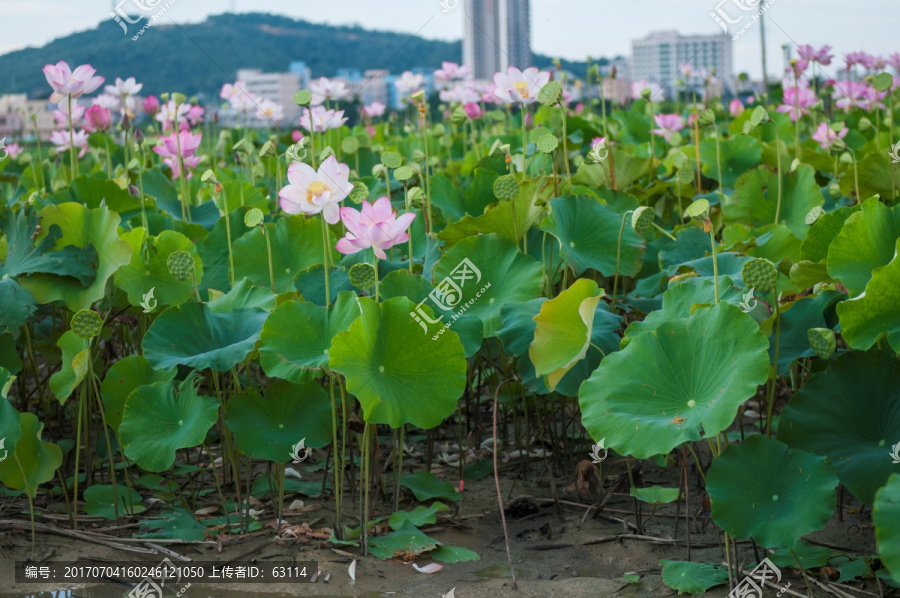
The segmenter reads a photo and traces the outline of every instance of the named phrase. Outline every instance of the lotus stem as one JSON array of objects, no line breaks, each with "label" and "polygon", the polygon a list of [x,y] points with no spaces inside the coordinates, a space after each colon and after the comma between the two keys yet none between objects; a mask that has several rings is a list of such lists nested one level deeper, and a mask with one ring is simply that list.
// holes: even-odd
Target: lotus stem
[{"label": "lotus stem", "polygon": [[498,413],[498,398],[500,389],[504,384],[513,380],[512,378],[499,383],[495,391],[493,410],[493,425],[492,429],[493,439],[493,456],[494,478],[502,524],[508,561],[512,577],[512,588],[517,591],[517,584],[515,571],[513,565],[509,540],[509,535],[505,517],[505,512],[499,479],[498,460],[498,427],[497,423]]},{"label": "lotus stem", "polygon": [[782,163],[782,159],[780,149],[780,141],[778,133],[778,128],[776,123],[775,127],[776,145],[777,169],[778,187],[777,196],[775,220],[774,224],[778,224],[780,217],[783,189],[782,170],[783,172]]},{"label": "lotus stem", "polygon": [[77,529],[79,476],[80,460],[81,434],[82,426],[83,408],[84,396],[86,391],[83,385],[80,390],[77,408],[78,412],[76,431],[75,456],[75,470],[73,494],[73,529]]},{"label": "lotus stem", "polygon": [[709,224],[709,233],[711,244],[712,255],[714,274],[714,280],[715,302],[717,305],[719,302],[719,280],[717,258],[717,244],[715,238],[715,233],[714,226],[710,220],[708,220]]},{"label": "lotus stem", "polygon": [[335,497],[336,522],[335,529],[335,537],[342,540],[343,528],[342,494],[341,490],[343,471],[343,455],[338,453],[337,413],[337,409],[335,401],[334,384],[334,377],[333,373],[328,371],[332,421],[332,435],[334,478],[335,481],[333,490]]},{"label": "lotus stem", "polygon": [[618,285],[618,280],[620,268],[621,252],[621,247],[624,231],[626,219],[633,211],[629,210],[623,214],[622,220],[618,237],[617,248],[616,267],[614,277],[614,285],[612,297],[613,301],[616,300]]},{"label": "lotus stem", "polygon": [[667,237],[673,241],[677,241],[676,237],[663,228],[658,225],[654,222],[652,224],[656,229],[662,233]]},{"label": "lotus stem", "polygon": [[232,287],[235,283],[235,277],[233,253],[232,242],[232,236],[230,222],[230,212],[227,195],[223,186],[222,190],[223,202],[225,209],[225,218],[229,265],[229,282]]},{"label": "lotus stem", "polygon": [[[324,213],[321,213],[322,230],[323,240],[323,265],[325,284],[326,307],[330,307],[329,265],[329,248],[330,246],[328,228],[327,223],[324,217]],[[270,270],[271,268],[271,254],[270,256]],[[273,293],[274,291],[274,281],[273,283]]]},{"label": "lotus stem", "polygon": [[568,148],[567,143],[567,116],[565,108],[560,101],[559,106],[562,117],[563,141],[563,150],[569,193],[570,196],[572,193],[572,181],[570,169]]},{"label": "lotus stem", "polygon": [[371,425],[366,421],[363,434],[363,465],[362,480],[364,497],[361,521],[361,550],[362,556],[368,556],[368,531],[370,478],[370,456],[371,434]]},{"label": "lotus stem", "polygon": [[[30,519],[31,523],[32,556],[35,556],[36,544],[35,540],[36,538],[35,528],[34,507],[32,493],[28,480],[17,454],[13,452],[13,457],[15,460],[18,467],[24,483],[29,504]],[[76,472],[76,481],[77,479],[77,470]]]},{"label": "lotus stem", "polygon": [[69,123],[70,151],[70,184],[73,183],[78,171],[76,149],[74,143],[74,128],[72,112],[72,99],[71,95],[68,95],[68,119]]},{"label": "lotus stem", "polygon": [[[277,294],[274,276],[272,252],[270,237],[269,233],[266,228],[265,223],[261,223],[261,231],[266,240],[268,263],[271,288],[273,294]],[[326,296],[327,294],[327,285],[326,287]]]},{"label": "lotus stem", "polygon": [[773,366],[774,372],[773,377],[770,381],[768,396],[768,410],[766,426],[767,426],[767,434],[770,438],[772,434],[772,422],[774,407],[775,393],[778,375],[779,348],[780,340],[781,318],[778,293],[777,286],[772,290],[774,302],[774,306],[776,321],[776,330],[775,341],[774,362]]}]

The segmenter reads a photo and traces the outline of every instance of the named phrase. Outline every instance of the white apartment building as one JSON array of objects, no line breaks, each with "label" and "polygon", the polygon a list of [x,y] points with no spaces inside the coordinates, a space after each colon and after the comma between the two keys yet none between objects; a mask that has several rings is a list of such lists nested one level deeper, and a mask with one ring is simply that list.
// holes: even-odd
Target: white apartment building
[{"label": "white apartment building", "polygon": [[[730,38],[720,35],[702,35],[682,36],[676,31],[653,32],[644,38],[632,42],[633,48],[631,66],[631,77],[633,81],[646,80],[661,85],[666,91],[666,98],[673,98],[676,90],[676,80],[681,79],[684,83],[682,90],[702,92],[704,86],[703,69],[708,73],[715,69],[715,75],[724,87],[725,92],[734,94],[735,90],[732,47]],[[691,65],[693,69],[691,76],[687,78],[681,71],[685,65]]]},{"label": "white apartment building", "polygon": [[[264,73],[258,69],[240,69],[237,73],[237,80],[245,82],[247,91],[251,92],[262,98],[269,99],[283,106],[285,115],[283,124],[290,123],[295,125],[300,115],[300,110],[293,100],[295,93],[302,89],[302,78],[300,73]],[[257,123],[251,123],[251,126],[268,126],[267,122],[261,121]]]}]

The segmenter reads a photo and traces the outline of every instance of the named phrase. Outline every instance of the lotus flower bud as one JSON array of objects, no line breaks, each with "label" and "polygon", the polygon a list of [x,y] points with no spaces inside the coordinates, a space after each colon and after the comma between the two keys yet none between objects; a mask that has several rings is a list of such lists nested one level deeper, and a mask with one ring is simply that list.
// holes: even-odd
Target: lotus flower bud
[{"label": "lotus flower bud", "polygon": [[837,182],[833,182],[829,184],[828,189],[829,196],[833,201],[837,201],[839,199],[843,196],[840,186]]}]

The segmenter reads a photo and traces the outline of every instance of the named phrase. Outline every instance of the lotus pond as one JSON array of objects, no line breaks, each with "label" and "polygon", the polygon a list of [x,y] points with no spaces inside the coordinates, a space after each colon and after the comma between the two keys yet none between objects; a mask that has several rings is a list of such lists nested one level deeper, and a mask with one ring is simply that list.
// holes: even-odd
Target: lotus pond
[{"label": "lotus pond", "polygon": [[[800,65],[769,93],[722,102],[709,84],[706,94],[665,99],[659,89],[640,87],[624,106],[590,96],[576,106],[559,78],[532,69],[498,74],[491,93],[444,70],[448,88],[438,98],[411,92],[404,109],[390,114],[371,106],[349,123],[340,110],[353,104],[321,88],[297,91],[305,133],[280,125],[277,106],[263,106],[237,83],[221,90],[229,108],[269,118],[269,128],[229,127],[179,92],[137,103],[134,80],[111,85],[118,107],[85,97],[101,85],[90,66],[73,71],[63,62],[44,68],[60,111],[52,145],[24,136],[8,146],[0,167],[0,547],[3,588],[22,597],[63,585],[13,583],[12,562],[38,566],[53,561],[316,561],[316,585],[276,584],[268,589],[298,595],[506,596],[664,595],[673,593],[886,596],[900,588],[900,245],[894,77],[876,66],[829,82]],[[186,595],[230,595],[198,586]]]}]

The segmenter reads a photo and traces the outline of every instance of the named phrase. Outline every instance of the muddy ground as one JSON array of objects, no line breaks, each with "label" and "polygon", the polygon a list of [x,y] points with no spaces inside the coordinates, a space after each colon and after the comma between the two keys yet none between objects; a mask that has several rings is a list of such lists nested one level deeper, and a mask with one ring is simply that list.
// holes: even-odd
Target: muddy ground
[{"label": "muddy ground", "polygon": [[[513,591],[493,476],[466,483],[459,506],[439,515],[437,523],[422,530],[445,545],[466,547],[482,555],[479,561],[449,564],[435,574],[421,574],[402,561],[383,561],[370,556],[359,560],[354,582],[347,573],[352,558],[317,539],[276,539],[273,526],[253,533],[202,544],[172,544],[157,542],[193,561],[225,563],[235,561],[316,561],[322,573],[316,584],[235,584],[193,585],[183,596],[221,598],[265,595],[316,596],[408,596],[441,598],[455,587],[455,598],[494,598],[498,596],[582,598],[604,596],[657,598],[677,594],[661,582],[660,559],[687,560],[688,554],[683,505],[680,509],[676,541],[676,505],[662,505],[651,515],[652,507],[642,506],[642,533],[636,532],[632,499],[625,493],[613,494],[597,519],[583,505],[596,502],[596,497],[581,497],[573,490],[574,468],[550,482],[545,461],[537,457],[525,465],[511,462],[503,466],[501,485],[505,500],[521,495],[532,498],[507,517],[512,554],[519,590]],[[39,531],[36,554],[32,555],[27,501],[3,497],[0,506],[0,597],[46,596],[108,598],[126,596],[131,589],[123,585],[79,586],[13,583],[13,561],[80,561],[88,558],[103,562],[144,561],[156,565],[165,554],[128,552],[88,540]],[[845,492],[843,522],[838,521],[837,512],[825,530],[808,536],[808,540],[855,554],[872,555],[875,551],[869,515]],[[703,492],[691,478],[691,560],[721,562],[725,554],[702,502]],[[333,500],[305,499],[306,505],[322,504],[322,508],[284,518],[292,527],[307,522],[318,530],[329,525]],[[681,469],[644,463],[642,485],[675,486]],[[131,538],[135,523],[110,531],[111,521],[86,518],[81,529],[102,530],[112,538]],[[624,461],[611,458],[605,464],[606,489],[624,479]],[[68,518],[41,507],[36,523],[67,530]],[[792,589],[806,596],[804,580],[797,569],[783,572]],[[739,544],[738,558],[746,563],[756,562],[750,543]],[[456,469],[435,467],[433,471],[440,479],[455,480]],[[382,499],[376,513],[386,520],[390,513],[389,500]],[[268,501],[259,521],[274,523],[274,514]],[[857,586],[877,597],[878,588],[873,580]],[[708,591],[708,596],[725,597],[729,589],[723,585]],[[640,574],[640,581],[631,584],[622,577],[626,573]],[[128,545],[144,551],[151,550],[144,542],[131,541]],[[410,509],[418,503],[409,495],[400,507]],[[831,595],[816,585],[813,596]],[[57,594],[40,594],[40,591],[73,590]],[[347,499],[347,512],[358,513]],[[658,544],[650,538],[667,539]],[[287,496],[285,506],[295,497]],[[420,557],[420,566],[429,561]],[[623,534],[641,538],[621,538]]]}]

